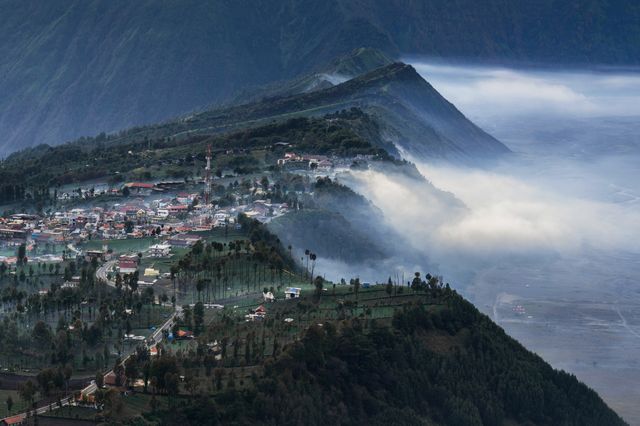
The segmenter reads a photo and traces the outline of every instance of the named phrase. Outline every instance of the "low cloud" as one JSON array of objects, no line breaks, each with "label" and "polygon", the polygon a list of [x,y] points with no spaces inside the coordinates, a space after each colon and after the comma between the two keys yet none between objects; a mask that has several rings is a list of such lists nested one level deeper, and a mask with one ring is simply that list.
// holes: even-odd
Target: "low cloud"
[{"label": "low cloud", "polygon": [[471,117],[484,119],[501,116],[556,115],[575,117],[614,116],[629,116],[640,115],[640,78],[637,74],[616,72],[560,71],[522,70],[476,66],[456,67],[426,62],[412,63],[419,73],[447,98]]},{"label": "low cloud", "polygon": [[507,255],[516,254],[533,254],[552,251],[561,252],[575,252],[587,247],[606,249],[622,248],[638,250],[638,243],[629,237],[629,230],[640,230],[640,215],[637,208],[586,198],[579,198],[551,186],[540,186],[527,180],[498,172],[464,169],[442,166],[421,165],[419,169],[438,187],[453,193],[469,208],[468,213],[461,217],[443,222],[436,230],[437,243],[441,246],[472,253]]},{"label": "low cloud", "polygon": [[[489,268],[498,266],[504,268],[512,262],[537,268],[551,258],[578,259],[598,253],[633,253],[640,256],[640,204],[633,202],[610,202],[595,197],[572,196],[568,187],[550,185],[546,180],[531,182],[520,176],[535,172],[535,166],[527,171],[519,170],[517,176],[503,172],[421,164],[417,168],[430,180],[421,182],[404,176],[374,171],[353,172],[349,178],[341,177],[343,181],[371,200],[383,213],[385,224],[394,229],[405,242],[389,260],[364,270],[361,266],[332,264],[328,269],[326,263],[321,270],[344,273],[362,270],[362,275],[371,280],[383,279],[400,271],[410,274],[413,270],[441,274],[463,286],[470,284],[473,275]],[[572,280],[567,285],[576,285]]]},{"label": "low cloud", "polygon": [[[608,73],[529,71],[476,67],[458,67],[418,64],[417,68],[432,84],[465,113],[473,112],[486,129],[497,128],[498,137],[519,153],[488,169],[456,167],[452,165],[416,163],[425,180],[419,181],[402,174],[382,173],[373,170],[354,172],[340,179],[366,197],[383,212],[385,222],[404,239],[406,250],[397,253],[397,261],[381,266],[380,275],[385,275],[385,270],[407,258],[410,269],[421,257],[427,260],[422,268],[449,276],[463,268],[471,273],[496,265],[508,265],[512,260],[538,268],[544,259],[584,258],[586,253],[631,253],[630,258],[640,255],[640,183],[637,165],[640,160],[640,143],[634,119],[614,117],[621,109],[626,114],[640,114],[640,79],[637,75]],[[588,114],[606,114],[608,119],[587,119]],[[570,120],[569,115],[579,113],[585,116]],[[503,140],[499,132],[510,135]],[[492,120],[497,114],[501,121]]]}]

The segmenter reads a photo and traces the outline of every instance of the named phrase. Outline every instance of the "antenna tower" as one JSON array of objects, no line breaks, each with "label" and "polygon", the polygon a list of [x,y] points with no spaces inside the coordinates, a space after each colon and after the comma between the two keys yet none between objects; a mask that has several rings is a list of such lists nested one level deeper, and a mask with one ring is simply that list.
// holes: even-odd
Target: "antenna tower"
[{"label": "antenna tower", "polygon": [[204,191],[205,205],[208,206],[211,200],[211,192],[212,188],[211,175],[211,157],[212,159],[211,150],[211,145],[208,145],[207,149],[206,162],[205,172],[204,187]]}]

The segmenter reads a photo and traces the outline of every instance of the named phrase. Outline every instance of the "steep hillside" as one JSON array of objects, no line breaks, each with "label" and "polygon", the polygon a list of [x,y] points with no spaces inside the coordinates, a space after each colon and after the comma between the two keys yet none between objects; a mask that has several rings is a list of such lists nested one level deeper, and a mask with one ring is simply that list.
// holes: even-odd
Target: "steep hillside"
[{"label": "steep hillside", "polygon": [[3,24],[0,28],[0,54],[4,58],[0,64],[0,130],[3,152],[40,143],[60,143],[76,137],[162,120],[227,97],[247,83],[265,83],[283,75],[277,35],[262,19],[274,13],[268,5],[245,1],[236,2],[160,1],[144,0],[139,2],[90,0],[6,1],[0,2]]},{"label": "steep hillside", "polygon": [[[428,261],[424,256],[407,249],[406,242],[385,219],[384,215],[374,204],[350,187],[356,187],[352,170],[338,174],[333,180],[328,177],[315,179],[311,193],[301,198],[303,209],[276,218],[267,225],[268,229],[279,237],[283,243],[300,249],[309,248],[321,258],[339,261],[354,267],[380,270],[380,262],[412,264],[423,264]],[[446,204],[452,216],[460,214],[466,210],[466,206],[452,195],[436,188],[421,175],[412,163],[394,162],[387,161],[368,163],[368,169],[399,179],[408,187],[417,186],[429,189],[429,195],[433,204]]]},{"label": "steep hillside", "polygon": [[312,92],[331,87],[366,73],[393,63],[391,59],[378,49],[366,48],[362,47],[336,58],[327,65],[322,67],[316,71],[290,80],[281,80],[265,85],[246,88],[229,102],[230,105],[244,104],[272,97],[283,97]]},{"label": "steep hillside", "polygon": [[304,209],[278,218],[269,224],[269,230],[278,236],[284,244],[300,248],[308,248],[321,257],[332,260],[337,260],[353,265],[360,265],[366,262],[375,262],[380,261],[390,256],[388,248],[381,245],[376,237],[355,226],[342,214],[322,209]]},{"label": "steep hillside", "polygon": [[471,122],[417,73],[412,66],[395,62],[339,84],[322,89],[290,96],[276,96],[255,102],[227,108],[216,109],[193,115],[183,120],[136,131],[135,135],[173,136],[187,133],[216,133],[243,126],[260,124],[293,116],[310,116],[321,115],[355,107],[369,113],[380,126],[376,142],[390,153],[400,155],[399,151],[422,159],[446,159],[458,161],[473,161],[510,152],[505,146]]},{"label": "steep hillside", "polygon": [[[425,294],[425,300],[402,303],[403,293],[379,295],[376,301],[360,299],[360,303],[372,311],[386,300],[395,299],[396,312],[391,320],[370,319],[371,314],[363,314],[356,318],[349,318],[349,312],[358,311],[359,303],[345,303],[335,309],[347,319],[340,321],[327,321],[311,325],[300,339],[286,347],[283,353],[262,362],[264,374],[255,376],[244,390],[235,383],[212,399],[203,398],[194,403],[148,415],[147,420],[168,424],[301,425],[440,425],[463,426],[537,425],[616,426],[625,424],[592,390],[567,373],[554,370],[540,358],[524,348],[490,320],[447,286],[442,289],[435,278],[427,276],[428,282],[420,282],[412,289],[404,288],[404,293]],[[299,311],[308,312],[318,323],[323,312],[322,307],[306,300],[296,303]],[[329,294],[321,297],[324,304],[333,299]],[[290,311],[283,314],[295,316],[292,306],[288,305]]]},{"label": "steep hillside", "polygon": [[419,54],[442,57],[556,63],[638,64],[640,60],[640,6],[632,0],[567,2],[563,0],[454,0],[411,1],[403,0],[291,0],[283,1],[247,0],[227,1],[83,0],[1,0],[0,9],[4,24],[0,27],[0,130],[0,153],[43,143],[55,144],[84,135],[115,130],[169,118],[215,102],[230,99],[243,88],[316,72],[332,59],[362,46],[376,47],[395,59],[404,54]]},{"label": "steep hillside", "polygon": [[205,154],[209,145],[213,153],[212,169],[232,171],[240,176],[250,174],[262,169],[271,167],[290,150],[311,154],[346,157],[366,155],[382,161],[392,160],[388,153],[373,145],[371,141],[362,137],[359,133],[376,134],[376,125],[370,117],[357,110],[316,118],[299,117],[252,127],[241,128],[237,131],[218,134],[197,135],[186,132],[180,137],[150,137],[145,132],[141,135],[133,131],[131,135],[110,139],[102,137],[87,139],[52,147],[44,145],[16,152],[0,163],[0,203],[26,203],[25,207],[41,200],[46,203],[56,189],[63,185],[80,183],[97,179],[115,184],[128,180],[199,179],[205,166]]},{"label": "steep hillside", "polygon": [[302,198],[303,209],[277,218],[268,224],[268,229],[279,237],[284,244],[300,248],[308,248],[322,258],[337,260],[352,264],[374,263],[391,256],[395,248],[393,242],[400,240],[384,223],[382,213],[364,197],[345,186],[327,177],[317,179],[313,184],[313,191]]},{"label": "steep hillside", "polygon": [[[504,145],[475,125],[443,97],[410,66],[402,63],[392,63],[336,85],[327,82],[325,88],[312,91],[301,91],[297,80],[279,87],[286,93],[282,96],[275,87],[267,90],[272,96],[240,105],[216,108],[175,120],[153,125],[131,128],[120,133],[76,140],[72,145],[84,151],[93,149],[98,146],[103,148],[135,144],[178,144],[195,136],[209,136],[222,135],[281,122],[297,117],[317,117],[355,109],[358,120],[352,121],[353,131],[373,145],[399,158],[402,154],[424,159],[445,159],[460,162],[472,162],[501,155],[510,152]],[[49,148],[44,147],[9,156],[8,160],[12,163],[26,154],[37,156]]]}]

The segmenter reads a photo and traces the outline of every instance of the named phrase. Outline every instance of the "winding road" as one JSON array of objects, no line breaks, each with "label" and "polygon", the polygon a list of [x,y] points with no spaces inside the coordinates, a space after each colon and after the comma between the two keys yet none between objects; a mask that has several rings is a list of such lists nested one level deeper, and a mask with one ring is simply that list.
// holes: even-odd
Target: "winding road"
[{"label": "winding road", "polygon": [[[19,418],[24,419],[35,414],[41,415],[57,409],[72,404],[75,400],[74,393],[63,398],[58,402],[53,403],[40,407],[36,409],[17,414],[0,419],[1,422],[6,419],[15,419]],[[175,318],[182,311],[182,306],[176,306],[174,311],[162,325],[154,331],[152,335],[147,340],[147,347],[154,346],[162,341],[164,330],[169,331],[173,325]],[[103,281],[111,287],[115,288],[115,281],[108,279],[108,273],[116,264],[116,260],[112,260],[105,263],[96,270],[96,278]],[[94,379],[87,386],[80,390],[81,395],[92,395],[98,388]],[[123,366],[132,355],[134,351],[133,350],[120,362]],[[110,374],[113,370],[108,370],[104,375]]]}]

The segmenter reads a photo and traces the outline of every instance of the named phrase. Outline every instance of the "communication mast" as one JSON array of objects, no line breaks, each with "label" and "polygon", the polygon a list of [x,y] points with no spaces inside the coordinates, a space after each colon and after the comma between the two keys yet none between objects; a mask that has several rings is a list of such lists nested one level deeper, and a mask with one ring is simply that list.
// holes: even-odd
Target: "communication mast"
[{"label": "communication mast", "polygon": [[212,159],[211,150],[211,145],[208,145],[207,149],[206,162],[205,172],[204,185],[204,191],[205,205],[208,206],[211,200],[211,191],[212,187],[211,176],[211,157]]}]

